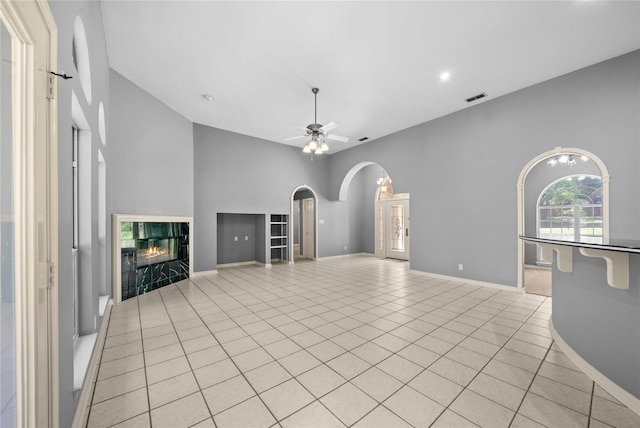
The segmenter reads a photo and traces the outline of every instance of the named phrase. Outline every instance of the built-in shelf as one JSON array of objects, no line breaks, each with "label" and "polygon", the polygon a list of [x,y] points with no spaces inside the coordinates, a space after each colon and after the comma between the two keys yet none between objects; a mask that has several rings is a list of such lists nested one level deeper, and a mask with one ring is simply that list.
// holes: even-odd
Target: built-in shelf
[{"label": "built-in shelf", "polygon": [[288,216],[284,214],[271,214],[270,219],[270,241],[271,261],[283,261],[288,259]]},{"label": "built-in shelf", "polygon": [[629,253],[640,253],[640,241],[625,239],[606,239],[603,244],[560,240],[525,236],[521,235],[520,239],[538,246],[541,250],[543,254],[543,259],[552,259],[552,252],[555,251],[557,255],[557,269],[563,272],[573,272],[573,247],[578,247],[581,254],[587,257],[597,257],[605,260],[607,267],[607,282],[611,287],[621,289],[629,289]]}]

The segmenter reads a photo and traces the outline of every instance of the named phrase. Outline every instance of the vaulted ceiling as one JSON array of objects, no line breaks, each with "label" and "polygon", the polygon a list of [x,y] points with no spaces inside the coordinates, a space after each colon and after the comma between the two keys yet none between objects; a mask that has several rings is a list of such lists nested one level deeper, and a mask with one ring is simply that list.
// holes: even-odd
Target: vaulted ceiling
[{"label": "vaulted ceiling", "polygon": [[[191,121],[281,143],[286,138],[304,133],[299,128],[314,122],[313,87],[318,87],[318,122],[322,125],[334,120],[339,126],[333,132],[350,138],[349,143],[331,142],[331,153],[355,146],[363,136],[372,140],[640,48],[640,1],[428,1],[272,2],[190,1],[101,1],[110,66]],[[469,104],[465,99],[484,92],[486,97]],[[447,82],[439,79],[443,72],[451,73]],[[302,147],[304,139],[286,143]],[[213,101],[204,100],[203,93],[213,96]]]}]

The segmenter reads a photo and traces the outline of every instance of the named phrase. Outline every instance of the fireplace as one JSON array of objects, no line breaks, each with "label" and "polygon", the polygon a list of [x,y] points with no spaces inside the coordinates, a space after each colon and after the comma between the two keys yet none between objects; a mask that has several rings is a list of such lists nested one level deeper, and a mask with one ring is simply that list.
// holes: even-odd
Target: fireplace
[{"label": "fireplace", "polygon": [[187,218],[170,218],[151,216],[136,216],[114,215],[113,227],[114,239],[114,295],[116,301],[125,300],[157,289],[191,277],[191,220]]}]

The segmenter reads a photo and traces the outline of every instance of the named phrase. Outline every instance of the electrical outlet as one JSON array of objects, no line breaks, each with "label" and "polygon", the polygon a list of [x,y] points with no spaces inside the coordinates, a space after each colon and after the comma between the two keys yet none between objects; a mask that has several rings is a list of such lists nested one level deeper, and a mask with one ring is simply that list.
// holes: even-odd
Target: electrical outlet
[{"label": "electrical outlet", "polygon": [[345,252],[347,250],[347,246],[345,244],[344,248]]},{"label": "electrical outlet", "polygon": [[238,241],[238,236],[234,236],[234,241]]},{"label": "electrical outlet", "polygon": [[458,268],[461,272],[463,269],[463,264],[459,264],[458,267]]},{"label": "electrical outlet", "polygon": [[245,236],[245,241],[248,241],[248,236]]}]

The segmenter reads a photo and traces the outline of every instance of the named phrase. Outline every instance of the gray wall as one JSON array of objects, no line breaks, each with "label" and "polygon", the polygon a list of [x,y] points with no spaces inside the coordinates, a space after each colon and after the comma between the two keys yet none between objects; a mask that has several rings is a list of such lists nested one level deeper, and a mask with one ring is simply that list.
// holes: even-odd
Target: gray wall
[{"label": "gray wall", "polygon": [[370,165],[360,170],[356,177],[361,175],[364,181],[363,191],[360,196],[362,207],[362,215],[359,221],[362,229],[362,252],[375,254],[375,199],[377,188],[377,180],[384,174],[384,169],[378,165]]},{"label": "gray wall", "polygon": [[[109,145],[109,135],[107,131],[107,146],[101,143],[98,133],[98,113],[100,101],[104,106],[106,119],[109,123],[109,70],[100,4],[96,2],[72,2],[58,1],[49,3],[58,31],[58,71],[72,75],[73,79],[58,81],[57,104],[58,108],[59,210],[59,271],[59,374],[60,426],[70,426],[74,415],[78,397],[73,395],[73,294],[71,261],[72,235],[72,170],[71,166],[72,152],[71,126],[72,120],[71,102],[73,90],[76,94],[89,131],[86,142],[90,145],[90,157],[93,163],[97,163],[98,149],[102,150],[108,169],[110,160]],[[98,219],[98,168],[93,166],[91,176],[91,196],[88,202],[92,215],[90,222],[93,232],[89,257],[92,262],[91,283],[83,283],[80,292],[82,328],[83,333],[89,333],[95,330],[93,322],[98,316],[98,301],[100,281],[105,280],[99,276],[100,257],[106,256],[100,248],[97,229]],[[92,103],[87,102],[73,62],[71,53],[75,16],[80,16],[83,22],[88,41],[91,81]]]},{"label": "gray wall", "polygon": [[[290,202],[294,189],[302,185],[307,185],[315,191],[319,198],[318,205],[320,219],[327,218],[328,204],[326,200],[327,188],[326,181],[328,161],[325,156],[317,156],[312,159],[299,149],[194,123],[193,129],[194,137],[194,218],[197,232],[194,239],[195,251],[195,272],[216,269],[218,257],[216,245],[217,239],[217,213],[274,214],[290,214]],[[320,227],[320,255],[328,255],[327,242],[332,238],[331,234],[323,234]],[[327,220],[325,226],[334,226]]]},{"label": "gray wall", "polygon": [[265,264],[267,263],[267,244],[269,241],[267,240],[266,215],[255,215],[255,261]]},{"label": "gray wall", "polygon": [[[330,156],[329,173],[330,198],[336,200],[343,177],[355,165],[364,160],[375,162],[384,167],[392,178],[396,193],[410,192],[412,225],[411,269],[516,286],[516,183],[521,170],[534,157],[557,146],[582,148],[599,156],[608,167],[611,177],[611,236],[640,238],[640,225],[636,219],[640,206],[640,172],[638,168],[640,131],[638,124],[640,113],[640,86],[639,82],[640,50],[560,77],[373,141],[364,145]],[[465,264],[464,272],[457,269],[459,262]]]},{"label": "gray wall", "polygon": [[382,174],[384,170],[381,166],[373,164],[362,168],[354,177],[348,190],[346,202],[349,214],[347,227],[351,246],[347,250],[348,253],[374,253],[375,213],[375,200],[377,185],[377,180]]},{"label": "gray wall", "polygon": [[[264,223],[264,215],[260,216],[251,214],[242,214],[218,213],[217,218],[217,242],[218,254],[217,263],[220,264],[252,261],[256,261],[256,223],[258,217],[262,218]],[[264,242],[264,234],[261,242]]]},{"label": "gray wall", "polygon": [[[107,168],[107,237],[111,236],[111,214],[130,214],[176,216],[185,216],[192,217],[194,212],[193,193],[193,140],[192,123],[118,73],[112,70],[110,76],[111,119],[108,126],[110,159]],[[111,242],[109,237],[107,265],[111,268]],[[111,269],[107,273],[107,279],[111,284]],[[197,234],[197,225],[194,218],[194,228]]]},{"label": "gray wall", "polygon": [[[591,175],[600,176],[600,172],[596,164],[591,161],[584,162],[579,159],[574,167],[569,168],[569,166],[559,164],[553,167],[549,166],[546,161],[541,162],[532,168],[526,178],[524,190],[525,208],[525,234],[529,236],[536,236],[537,230],[537,208],[538,198],[548,185],[563,177],[571,175]],[[535,265],[537,260],[537,253],[535,245],[527,244],[525,247],[525,264]]]},{"label": "gray wall", "polygon": [[192,123],[115,71],[111,71],[110,78],[111,103],[110,140],[110,153],[112,157],[107,178],[109,187],[107,205],[110,213],[193,216],[193,133]]},{"label": "gray wall", "polygon": [[629,276],[630,284],[628,290],[614,289],[607,284],[606,262],[600,258],[589,258],[582,256],[576,247],[573,252],[573,273],[558,272],[555,261],[553,269],[553,289],[552,316],[554,327],[572,349],[599,371],[637,398],[640,398],[640,328],[640,254],[629,254]]}]

